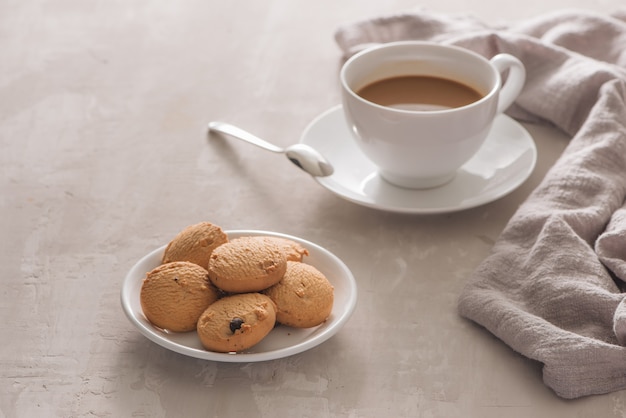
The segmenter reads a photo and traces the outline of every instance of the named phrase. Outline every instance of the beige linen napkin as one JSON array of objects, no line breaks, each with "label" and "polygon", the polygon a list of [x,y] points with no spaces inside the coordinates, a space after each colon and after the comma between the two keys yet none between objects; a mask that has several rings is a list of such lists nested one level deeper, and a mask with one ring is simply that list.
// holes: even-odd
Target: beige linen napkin
[{"label": "beige linen napkin", "polygon": [[459,298],[459,314],[482,325],[516,351],[543,364],[543,380],[560,396],[568,399],[626,389],[626,303],[621,288],[626,280],[626,141],[626,14],[601,15],[579,11],[562,11],[515,24],[490,27],[471,17],[443,15],[420,11],[352,23],[337,29],[336,40],[346,56],[374,43],[411,39],[424,40],[461,45],[489,57],[501,52],[513,54],[523,61],[527,69],[527,84],[508,114],[522,120],[549,122],[572,136],[571,142],[541,183],[512,217],[490,253],[469,279]]}]

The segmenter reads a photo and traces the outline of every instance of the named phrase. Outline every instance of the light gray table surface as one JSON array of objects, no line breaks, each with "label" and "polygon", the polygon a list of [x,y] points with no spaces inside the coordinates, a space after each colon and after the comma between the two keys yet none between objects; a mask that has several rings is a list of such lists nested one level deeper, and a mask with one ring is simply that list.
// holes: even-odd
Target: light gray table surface
[{"label": "light gray table surface", "polygon": [[[622,0],[466,1],[461,0],[301,2],[282,0],[240,1],[6,1],[0,3],[0,316],[0,417],[480,417],[625,417],[626,391],[566,402],[542,384],[541,365],[523,358],[483,329],[457,315],[456,302],[465,280],[487,254],[508,220],[565,148],[568,138],[548,126],[526,125],[539,150],[536,170],[523,185],[502,199],[470,210],[440,215],[401,215],[363,207],[335,196],[281,157],[238,142],[207,140],[205,129],[209,120],[228,120],[282,146],[299,141],[302,131],[314,117],[340,102],[338,79],[341,55],[332,37],[337,26],[350,21],[425,7],[443,13],[471,13],[489,23],[518,20],[573,6],[608,13],[622,6]],[[254,229],[283,232],[317,243],[339,256],[353,272],[358,286],[358,303],[352,318],[337,335],[313,349],[287,358],[258,363],[223,363],[201,360],[174,353],[148,340],[126,319],[119,301],[124,275],[140,257],[169,241],[183,226],[207,220],[227,229]]]}]

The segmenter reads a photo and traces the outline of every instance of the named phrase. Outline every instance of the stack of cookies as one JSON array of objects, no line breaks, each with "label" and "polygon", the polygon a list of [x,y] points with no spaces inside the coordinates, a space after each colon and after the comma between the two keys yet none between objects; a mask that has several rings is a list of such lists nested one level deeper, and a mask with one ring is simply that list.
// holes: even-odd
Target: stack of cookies
[{"label": "stack of cookies", "polygon": [[221,228],[207,221],[185,228],[166,246],[161,265],[147,273],[142,285],[140,296],[142,309],[148,320],[157,327],[173,332],[183,332],[196,330],[203,346],[208,350],[220,352],[240,352],[253,346],[267,336],[277,323],[298,328],[314,327],[324,322],[332,310],[334,290],[327,278],[314,267],[302,261],[309,251],[293,240],[269,236],[247,236],[230,240]]}]

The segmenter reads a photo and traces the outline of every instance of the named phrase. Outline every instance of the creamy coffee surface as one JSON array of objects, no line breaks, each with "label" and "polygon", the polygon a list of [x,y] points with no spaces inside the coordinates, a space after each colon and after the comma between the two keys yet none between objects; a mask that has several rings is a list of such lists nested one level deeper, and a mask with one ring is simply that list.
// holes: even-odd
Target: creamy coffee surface
[{"label": "creamy coffee surface", "polygon": [[479,100],[482,96],[478,91],[458,81],[438,77],[415,75],[406,75],[378,80],[360,89],[356,94],[369,101],[384,106],[408,110],[415,110],[426,111],[462,107]]}]

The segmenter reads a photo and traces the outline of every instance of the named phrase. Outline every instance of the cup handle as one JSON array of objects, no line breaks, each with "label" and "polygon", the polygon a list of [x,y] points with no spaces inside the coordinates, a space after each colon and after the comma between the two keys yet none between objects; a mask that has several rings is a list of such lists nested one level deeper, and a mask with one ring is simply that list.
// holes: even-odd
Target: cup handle
[{"label": "cup handle", "polygon": [[490,61],[493,66],[502,74],[504,71],[509,70],[508,77],[502,86],[499,94],[499,98],[497,112],[500,113],[504,112],[508,107],[512,105],[515,100],[519,95],[524,85],[526,76],[525,67],[519,59],[509,54],[502,53],[493,57]]}]

